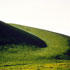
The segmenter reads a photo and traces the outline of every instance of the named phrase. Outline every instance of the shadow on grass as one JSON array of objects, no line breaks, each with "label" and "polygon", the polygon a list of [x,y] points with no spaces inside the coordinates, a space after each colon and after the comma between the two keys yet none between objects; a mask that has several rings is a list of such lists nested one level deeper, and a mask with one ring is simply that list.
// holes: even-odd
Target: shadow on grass
[{"label": "shadow on grass", "polygon": [[12,65],[4,65],[0,66],[1,67],[5,67],[12,66],[23,65],[28,65],[26,64],[14,64]]},{"label": "shadow on grass", "polygon": [[23,46],[24,43],[30,45],[34,45],[40,47],[47,47],[47,44],[42,40],[38,37],[32,34],[25,31],[12,26],[1,21],[0,22],[0,46],[10,44],[17,44],[15,45],[20,44],[22,44]]}]

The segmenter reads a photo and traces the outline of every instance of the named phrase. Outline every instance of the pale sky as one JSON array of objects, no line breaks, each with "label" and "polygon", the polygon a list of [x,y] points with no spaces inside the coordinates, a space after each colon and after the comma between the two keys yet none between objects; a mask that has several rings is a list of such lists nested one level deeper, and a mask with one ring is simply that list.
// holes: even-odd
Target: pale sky
[{"label": "pale sky", "polygon": [[34,27],[43,29],[59,33],[64,34],[70,36],[70,0],[0,0],[0,20],[1,20],[8,23],[12,23],[24,25]]}]

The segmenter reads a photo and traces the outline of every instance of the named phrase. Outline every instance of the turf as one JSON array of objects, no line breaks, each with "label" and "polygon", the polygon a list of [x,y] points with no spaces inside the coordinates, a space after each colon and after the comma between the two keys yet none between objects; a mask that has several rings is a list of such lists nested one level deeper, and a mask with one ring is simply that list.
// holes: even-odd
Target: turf
[{"label": "turf", "polygon": [[45,42],[48,46],[44,48],[43,47],[41,48],[37,47],[33,45],[34,46],[29,46],[25,44],[26,45],[20,45],[22,44],[18,45],[14,45],[16,44],[2,46],[3,48],[3,50],[0,50],[0,69],[3,70],[10,70],[8,69],[15,70],[24,70],[22,69],[29,70],[49,70],[47,69],[52,70],[68,70],[70,69],[69,65],[70,67],[70,37],[68,36],[67,36],[60,34],[44,30],[30,27],[13,24],[9,24],[12,26],[22,30],[23,32],[23,30],[32,34],[38,37],[44,41],[45,41]]}]

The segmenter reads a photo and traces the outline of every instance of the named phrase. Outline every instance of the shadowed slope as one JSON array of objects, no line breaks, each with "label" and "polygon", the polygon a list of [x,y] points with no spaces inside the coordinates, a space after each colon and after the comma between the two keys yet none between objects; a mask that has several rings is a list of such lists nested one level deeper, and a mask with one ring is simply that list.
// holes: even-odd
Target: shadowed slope
[{"label": "shadowed slope", "polygon": [[37,37],[27,32],[14,27],[8,24],[3,23],[5,22],[0,21],[0,45],[14,44],[24,44],[33,45],[41,47],[46,47],[47,46],[44,41]]}]

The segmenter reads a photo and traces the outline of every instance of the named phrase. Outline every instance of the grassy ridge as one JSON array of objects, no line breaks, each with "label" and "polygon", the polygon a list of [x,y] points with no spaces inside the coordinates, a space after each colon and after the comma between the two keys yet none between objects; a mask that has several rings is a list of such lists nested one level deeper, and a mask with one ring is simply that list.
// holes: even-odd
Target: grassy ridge
[{"label": "grassy ridge", "polygon": [[25,31],[12,26],[1,21],[0,22],[0,47],[1,45],[5,45],[9,44],[7,45],[12,44],[17,44],[15,45],[19,44],[24,45],[24,44],[37,46],[40,47],[47,47],[47,43],[46,45],[45,42],[38,37],[30,33]]},{"label": "grassy ridge", "polygon": [[[70,51],[70,37],[63,35],[59,34],[44,30],[33,28],[25,26],[18,25],[12,24],[11,25],[13,26],[26,31],[33,34],[38,37],[44,41],[45,41],[48,46],[49,47],[44,48],[40,48],[35,46],[29,46],[25,44],[26,45],[20,45],[22,44],[18,45],[13,45],[15,44],[9,45],[5,45],[2,51],[0,49],[0,69],[3,70],[1,69],[7,70],[11,69],[12,70],[24,70],[22,69],[29,70],[49,70],[47,69],[52,70],[52,69],[55,70],[58,68],[58,70],[62,70],[62,69],[64,70],[64,68],[66,69],[70,69],[69,64],[70,66],[69,61],[70,63],[70,53],[69,55]],[[61,65],[62,63],[62,67]]]},{"label": "grassy ridge", "polygon": [[[43,49],[42,48],[42,53],[39,53],[43,55],[43,56],[46,55],[46,57],[50,57],[53,56],[51,57],[58,55],[62,55],[62,53],[64,57],[63,57],[64,59],[67,54],[70,53],[69,51],[70,47],[70,37],[56,33],[51,32],[49,31],[38,29],[25,26],[17,25],[14,24],[13,26],[14,26],[21,29],[29,32],[34,34],[39,37],[43,40],[48,44],[48,47]],[[69,53],[65,54],[65,57],[64,55],[65,51],[66,53],[68,50],[68,52]],[[60,51],[60,52],[59,53],[59,51]],[[48,54],[49,54],[49,55],[48,56]],[[68,55],[68,57],[69,57],[69,56]]]}]

